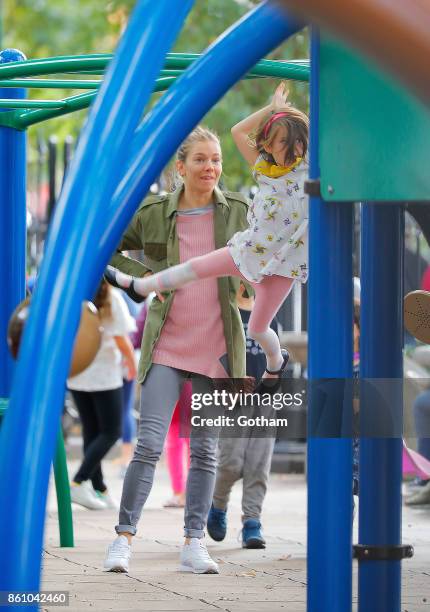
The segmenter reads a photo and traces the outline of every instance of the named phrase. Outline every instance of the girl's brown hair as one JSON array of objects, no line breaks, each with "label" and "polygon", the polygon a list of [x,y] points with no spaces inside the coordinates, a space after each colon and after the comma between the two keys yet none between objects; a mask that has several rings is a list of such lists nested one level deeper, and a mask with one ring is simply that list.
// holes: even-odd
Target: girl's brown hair
[{"label": "girl's brown hair", "polygon": [[99,312],[99,317],[102,319],[110,319],[112,316],[112,311],[111,290],[110,285],[103,279],[100,284],[96,293],[95,297],[93,301]]},{"label": "girl's brown hair", "polygon": [[255,136],[255,146],[262,157],[271,163],[276,163],[273,157],[264,148],[271,145],[280,126],[286,127],[286,136],[284,165],[288,166],[295,162],[296,158],[295,152],[295,145],[301,143],[303,147],[303,153],[302,158],[306,157],[308,148],[309,132],[309,120],[305,113],[291,106],[277,110],[276,113],[286,113],[273,121],[268,130],[266,128],[268,122],[275,113],[271,113],[262,120],[257,129]]}]

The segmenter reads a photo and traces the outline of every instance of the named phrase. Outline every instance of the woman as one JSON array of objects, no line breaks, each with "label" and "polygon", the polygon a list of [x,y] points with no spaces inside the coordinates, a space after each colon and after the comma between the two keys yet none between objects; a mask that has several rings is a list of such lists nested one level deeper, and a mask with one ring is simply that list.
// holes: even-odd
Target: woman
[{"label": "woman", "polygon": [[[245,376],[245,347],[243,330],[236,302],[238,279],[226,277],[218,280],[209,279],[173,292],[158,294],[151,304],[144,331],[138,379],[143,384],[141,396],[141,416],[135,453],[125,477],[117,530],[118,537],[109,548],[104,568],[108,571],[128,571],[132,537],[151,488],[156,464],[159,458],[174,409],[184,383],[189,377],[218,378]],[[145,266],[117,252],[110,263],[124,273],[139,276],[159,271],[222,247],[238,231],[247,227],[247,203],[241,195],[220,191],[217,185],[222,171],[221,147],[217,136],[208,129],[198,127],[188,136],[177,152],[176,169],[184,184],[172,194],[148,197],[139,208],[123,238],[119,251],[144,249]],[[197,573],[218,573],[218,566],[210,557],[203,543],[204,530],[212,498],[216,468],[216,438],[212,432],[208,435],[190,435],[190,467],[187,484],[185,511],[185,542],[181,552],[181,569]]]},{"label": "woman", "polygon": [[94,300],[99,311],[99,315],[103,329],[101,345],[95,358],[88,368],[78,375],[68,379],[68,385],[78,410],[82,424],[84,447],[84,458],[72,482],[71,489],[71,501],[90,509],[117,508],[117,505],[109,494],[103,479],[101,461],[121,435],[123,371],[122,366],[123,359],[128,373],[128,379],[136,378],[136,371],[133,348],[127,334],[133,329],[134,322],[129,314],[124,300],[117,290],[112,290],[107,281],[102,281]]}]

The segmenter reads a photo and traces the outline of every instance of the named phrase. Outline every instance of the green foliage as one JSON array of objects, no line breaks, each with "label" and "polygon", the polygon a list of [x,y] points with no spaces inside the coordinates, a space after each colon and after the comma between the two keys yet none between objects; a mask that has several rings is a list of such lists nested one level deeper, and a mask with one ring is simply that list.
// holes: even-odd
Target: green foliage
[{"label": "green foliage", "polygon": [[94,0],[75,0],[71,2],[64,0],[4,0],[4,37],[3,46],[10,46],[20,48],[29,58],[39,58],[51,56],[71,55],[112,51],[117,41],[121,26],[121,21],[117,11],[113,11],[111,5],[98,2]]},{"label": "green foliage", "polygon": [[[30,58],[39,58],[53,56],[113,52],[121,32],[134,5],[134,0],[112,0],[105,4],[95,0],[20,0],[4,0],[4,34],[3,47],[15,47],[21,49]],[[220,134],[223,147],[225,182],[230,189],[237,189],[244,184],[252,185],[252,181],[249,170],[237,153],[229,133],[230,127],[250,113],[267,103],[276,85],[276,81],[271,78],[240,82],[209,112],[203,121]],[[224,31],[258,2],[247,0],[197,0],[173,49],[176,52],[202,52]],[[77,137],[87,114],[82,111],[72,116],[68,116],[46,122],[30,129],[30,142],[34,143],[36,133],[40,135],[56,134],[61,142],[68,133]],[[308,57],[308,37],[306,31],[299,34],[271,54],[271,59],[298,59]],[[292,82],[289,85],[291,102],[306,110],[308,106],[308,84]],[[76,92],[57,90],[31,90],[31,95],[36,98],[53,98],[64,97]],[[154,95],[152,103],[158,99],[159,95]]]}]

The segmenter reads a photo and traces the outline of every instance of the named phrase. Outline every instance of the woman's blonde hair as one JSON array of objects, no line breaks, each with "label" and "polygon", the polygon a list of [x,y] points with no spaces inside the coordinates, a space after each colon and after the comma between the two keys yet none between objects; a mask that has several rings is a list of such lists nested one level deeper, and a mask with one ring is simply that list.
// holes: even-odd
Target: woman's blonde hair
[{"label": "woman's blonde hair", "polygon": [[[210,129],[204,126],[199,125],[193,130],[181,144],[176,153],[176,161],[186,162],[185,161],[190,150],[195,143],[200,142],[212,141],[218,143],[220,146],[220,141],[218,135]],[[167,182],[170,183],[170,189],[173,190],[184,183],[183,182],[182,178],[173,166],[167,177]]]},{"label": "woman's blonde hair", "polygon": [[185,161],[190,149],[197,142],[210,141],[217,142],[220,146],[220,141],[218,136],[215,132],[208,128],[204,126],[199,125],[193,130],[181,144],[177,151],[176,159],[183,162]]}]

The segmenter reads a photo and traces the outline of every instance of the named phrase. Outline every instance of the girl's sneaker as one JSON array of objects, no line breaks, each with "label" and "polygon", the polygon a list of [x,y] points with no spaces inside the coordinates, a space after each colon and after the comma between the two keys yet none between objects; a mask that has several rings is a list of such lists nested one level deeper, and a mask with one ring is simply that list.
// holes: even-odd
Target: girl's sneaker
[{"label": "girl's sneaker", "polygon": [[265,548],[266,544],[261,532],[261,524],[259,520],[255,519],[248,519],[243,523],[242,534],[242,548],[253,549],[261,549]]},{"label": "girl's sneaker", "polygon": [[104,571],[121,572],[125,573],[129,571],[129,562],[131,555],[131,548],[126,537],[122,535],[117,537],[114,541],[108,548],[107,554],[104,563]]},{"label": "girl's sneaker", "polygon": [[180,558],[181,565],[179,570],[201,574],[219,574],[219,569],[217,563],[211,558],[202,539],[196,538],[191,538],[189,544],[184,544],[181,551]]},{"label": "girl's sneaker", "polygon": [[212,503],[209,513],[207,521],[207,529],[208,533],[213,540],[217,541],[221,541],[225,538],[227,530],[227,511],[215,508]]},{"label": "girl's sneaker", "polygon": [[285,348],[281,352],[283,362],[279,370],[273,371],[267,369],[267,367],[265,371],[269,374],[273,376],[270,377],[262,377],[260,381],[256,387],[254,392],[260,395],[268,394],[272,395],[277,392],[280,388],[282,383],[282,377],[288,363],[290,357],[289,353]]},{"label": "girl's sneaker", "polygon": [[108,265],[104,273],[104,277],[106,281],[114,287],[122,289],[134,302],[139,303],[144,302],[145,297],[135,291],[133,278],[128,275],[124,274],[112,266]]},{"label": "girl's sneaker", "polygon": [[99,510],[106,509],[107,507],[106,503],[101,499],[98,498],[94,490],[89,481],[85,481],[80,484],[75,484],[70,487],[71,501],[84,507],[91,510]]}]

